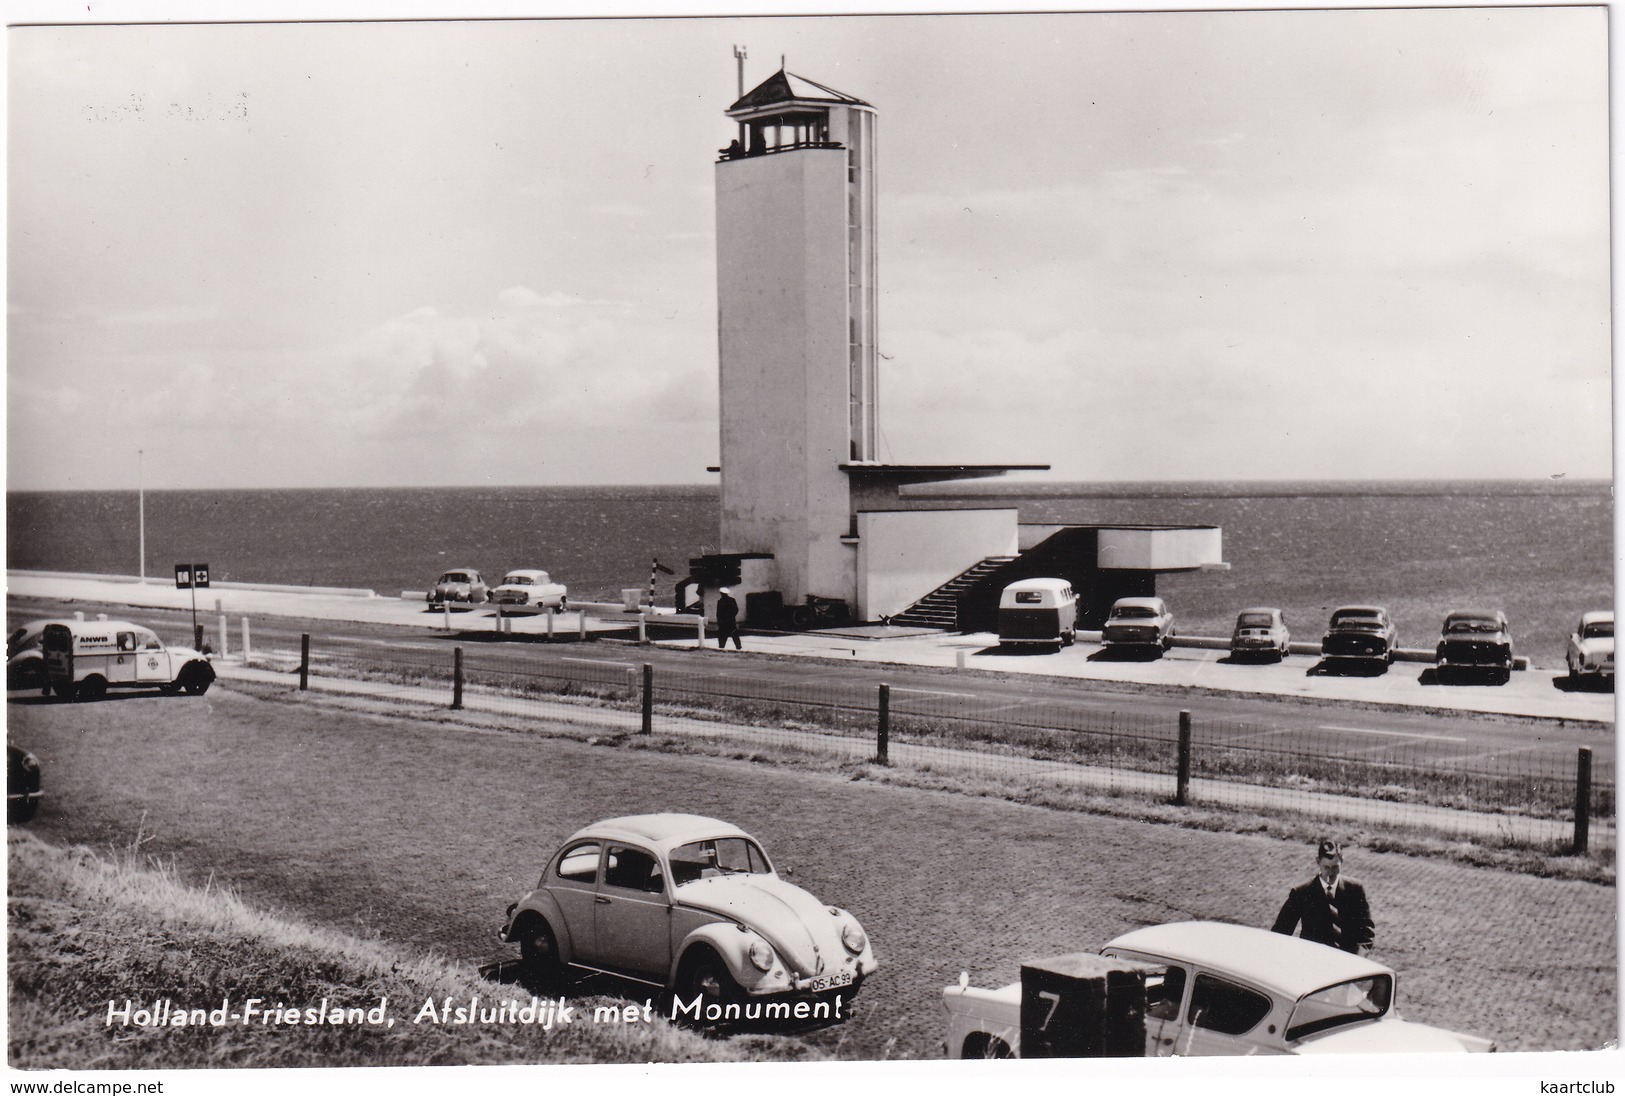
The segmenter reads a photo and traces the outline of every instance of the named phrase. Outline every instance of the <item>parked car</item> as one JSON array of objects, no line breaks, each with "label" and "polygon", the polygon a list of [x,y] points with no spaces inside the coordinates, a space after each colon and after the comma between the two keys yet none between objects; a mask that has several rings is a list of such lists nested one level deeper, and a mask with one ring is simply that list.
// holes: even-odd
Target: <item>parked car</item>
[{"label": "parked car", "polygon": [[1279,608],[1257,607],[1242,610],[1238,615],[1230,642],[1231,657],[1238,661],[1245,658],[1273,656],[1277,662],[1290,655],[1290,633],[1283,613]]},{"label": "parked car", "polygon": [[443,573],[427,595],[427,600],[432,606],[444,603],[485,603],[489,596],[489,588],[477,570],[470,568],[454,568]]},{"label": "parked car", "polygon": [[43,653],[41,643],[45,626],[58,621],[51,619],[40,619],[27,622],[8,633],[7,646],[7,690],[42,688],[46,683]]},{"label": "parked car", "polygon": [[[1260,928],[1201,921],[1146,927],[1118,937],[1101,950],[1103,955],[1145,962],[1166,968],[1166,974],[1147,976],[1145,1023],[1147,1056],[1494,1051],[1494,1041],[1400,1019],[1395,1006],[1395,973],[1369,958]],[[943,1002],[948,1014],[948,1049],[959,1058],[1020,1057],[1021,983],[990,990],[971,987],[963,983],[943,989]]]},{"label": "parked car", "polygon": [[997,617],[999,646],[1036,645],[1058,648],[1074,644],[1076,631],[1076,596],[1070,582],[1057,578],[1028,578],[1009,583],[1001,593]]},{"label": "parked car", "polygon": [[1102,645],[1107,648],[1130,648],[1151,649],[1160,654],[1170,646],[1173,633],[1173,616],[1161,597],[1126,597],[1114,601],[1102,631]]},{"label": "parked car", "polygon": [[8,823],[25,823],[34,817],[43,798],[41,771],[40,764],[34,755],[14,744],[8,743]]},{"label": "parked car", "polygon": [[497,605],[533,608],[552,608],[563,612],[566,607],[567,597],[567,586],[552,582],[548,571],[536,569],[517,569],[508,572],[497,587],[490,592],[490,600]]},{"label": "parked car", "polygon": [[1568,640],[1566,657],[1569,676],[1572,682],[1591,680],[1612,684],[1614,679],[1614,613],[1610,611],[1591,611],[1583,613]]},{"label": "parked car", "polygon": [[50,689],[62,699],[99,699],[110,689],[154,688],[171,695],[183,692],[193,695],[204,695],[217,676],[207,655],[189,647],[166,646],[152,630],[124,621],[101,620],[89,621],[70,620],[50,623],[45,627],[42,645]]},{"label": "parked car", "polygon": [[758,843],[743,830],[720,820],[688,814],[666,813],[608,819],[576,832],[549,861],[536,887],[509,908],[500,938],[519,945],[525,976],[533,987],[557,986],[572,971],[603,971],[674,992],[673,1018],[699,1020],[748,1019],[792,1013],[735,1007],[773,1000],[808,1004],[816,1018],[844,1019],[840,997],[850,998],[877,966],[870,942],[856,918],[780,878]]},{"label": "parked car", "polygon": [[1323,660],[1343,660],[1373,663],[1391,664],[1398,646],[1397,631],[1386,608],[1375,606],[1351,605],[1335,609],[1320,648]]},{"label": "parked car", "polygon": [[1510,680],[1515,661],[1514,646],[1504,612],[1483,610],[1451,611],[1444,622],[1436,651],[1436,677],[1441,683],[1465,674],[1487,673],[1500,683]]}]

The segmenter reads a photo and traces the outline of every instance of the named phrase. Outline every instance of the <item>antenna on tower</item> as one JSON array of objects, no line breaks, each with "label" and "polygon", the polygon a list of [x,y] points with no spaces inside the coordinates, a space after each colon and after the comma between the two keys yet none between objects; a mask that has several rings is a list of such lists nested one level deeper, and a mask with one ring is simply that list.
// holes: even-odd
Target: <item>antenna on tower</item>
[{"label": "antenna on tower", "polygon": [[738,89],[737,98],[742,98],[744,90],[744,61],[747,57],[746,46],[734,45],[733,50],[737,65],[737,83]]},{"label": "antenna on tower", "polygon": [[784,71],[787,63],[785,54],[781,54],[781,71]]}]

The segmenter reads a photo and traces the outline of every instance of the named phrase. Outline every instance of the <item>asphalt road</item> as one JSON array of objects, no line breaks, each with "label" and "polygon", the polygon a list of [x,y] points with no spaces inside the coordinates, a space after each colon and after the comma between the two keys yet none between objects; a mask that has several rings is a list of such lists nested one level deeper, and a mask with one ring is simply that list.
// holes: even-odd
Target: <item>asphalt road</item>
[{"label": "asphalt road", "polygon": [[[258,698],[225,682],[202,698],[120,697],[95,704],[61,704],[15,695],[8,706],[9,734],[42,757],[49,797],[33,826],[48,840],[141,851],[174,864],[184,880],[229,885],[252,904],[360,935],[483,965],[507,953],[493,935],[506,904],[533,883],[547,854],[572,830],[599,817],[683,809],[728,818],[756,834],[798,884],[862,918],[882,962],[848,1023],[809,1036],[841,1058],[937,1057],[943,1030],[939,991],[966,969],[978,985],[1015,980],[1022,960],[1089,948],[1140,925],[1195,917],[1267,925],[1288,886],[1312,872],[1311,850],[1258,835],[1228,835],[1041,809],[1001,801],[881,785],[822,773],[722,759],[649,753],[530,734],[368,714],[290,691]],[[1378,923],[1377,958],[1400,971],[1400,1005],[1406,1017],[1495,1037],[1505,1049],[1593,1049],[1616,1035],[1615,888],[1532,877],[1398,855],[1351,849],[1347,871],[1367,882]]]},{"label": "asphalt road", "polygon": [[[1181,709],[1193,711],[1202,740],[1265,748],[1312,749],[1324,755],[1487,772],[1572,772],[1578,746],[1590,747],[1597,779],[1613,780],[1616,741],[1611,724],[1417,708],[1375,702],[1366,704],[1046,676],[1031,672],[950,671],[928,667],[750,653],[698,658],[695,651],[601,639],[582,644],[565,631],[552,643],[535,634],[498,637],[489,618],[469,616],[466,631],[446,632],[329,619],[305,620],[262,615],[253,622],[252,643],[257,656],[276,651],[296,657],[302,633],[310,633],[316,665],[354,658],[450,668],[453,647],[463,646],[467,669],[517,675],[566,669],[614,678],[648,662],[666,687],[723,697],[802,697],[821,703],[872,707],[878,684],[890,684],[892,712],[931,714],[1051,727],[1095,727],[1107,718],[1145,737],[1174,739]],[[187,635],[191,628],[190,614],[173,610],[106,606],[103,611],[149,623],[166,636]],[[7,606],[12,620],[61,612],[58,604],[11,597]],[[1427,673],[1415,664],[1395,664],[1388,675]],[[1315,660],[1295,655],[1307,673]],[[1274,668],[1234,667],[1238,673]]]}]

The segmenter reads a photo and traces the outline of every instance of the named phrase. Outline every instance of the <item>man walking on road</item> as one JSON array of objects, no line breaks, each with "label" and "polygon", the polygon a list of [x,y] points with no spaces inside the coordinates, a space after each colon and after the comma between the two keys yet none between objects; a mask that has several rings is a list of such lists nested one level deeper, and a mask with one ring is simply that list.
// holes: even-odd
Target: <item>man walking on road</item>
[{"label": "man walking on road", "polygon": [[731,637],[737,650],[743,650],[737,626],[738,605],[728,588],[721,588],[716,605],[717,634],[719,650],[725,648],[727,640]]},{"label": "man walking on road", "polygon": [[1317,850],[1317,876],[1291,890],[1272,927],[1272,931],[1289,935],[1301,924],[1300,937],[1356,954],[1367,954],[1374,940],[1374,926],[1363,884],[1341,875],[1342,851],[1337,841],[1327,838],[1320,840]]}]

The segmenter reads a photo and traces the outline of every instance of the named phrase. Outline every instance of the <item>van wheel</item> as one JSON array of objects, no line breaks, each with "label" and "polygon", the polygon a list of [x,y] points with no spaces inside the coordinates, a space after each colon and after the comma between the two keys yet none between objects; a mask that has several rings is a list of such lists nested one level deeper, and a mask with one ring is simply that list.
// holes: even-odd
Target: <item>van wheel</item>
[{"label": "van wheel", "polygon": [[1074,631],[1067,631],[1062,638],[1062,646],[1070,646],[1074,645],[1076,636]]},{"label": "van wheel", "polygon": [[177,684],[182,691],[194,696],[202,696],[207,692],[213,680],[213,674],[203,669],[194,667],[184,672]]},{"label": "van wheel", "polygon": [[107,683],[105,679],[95,674],[86,678],[78,684],[77,695],[79,699],[91,701],[100,700],[106,695]]}]

